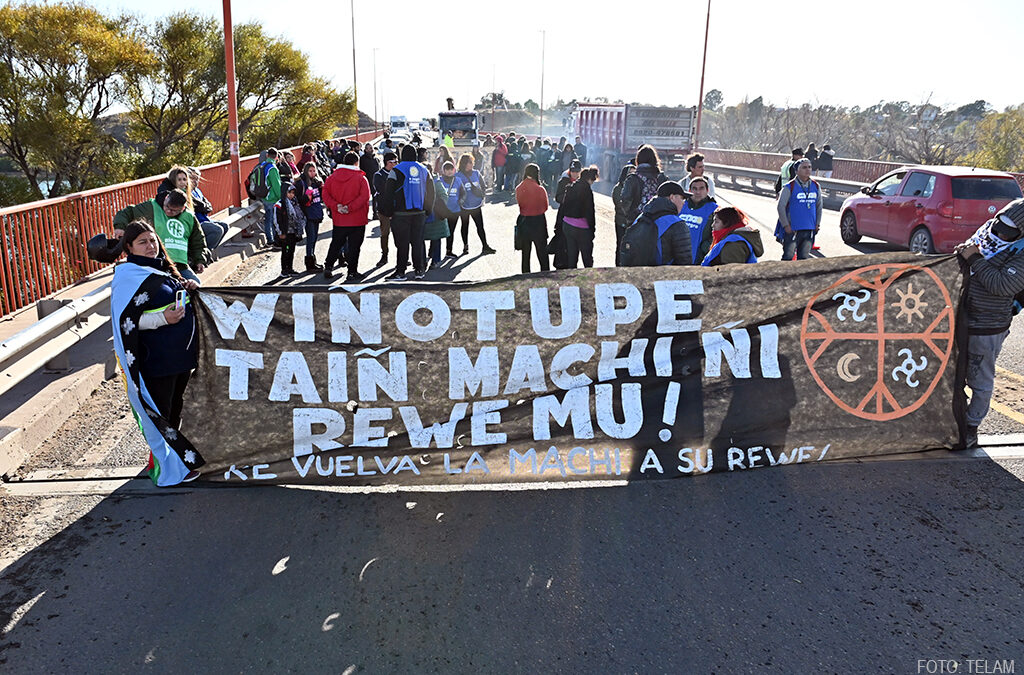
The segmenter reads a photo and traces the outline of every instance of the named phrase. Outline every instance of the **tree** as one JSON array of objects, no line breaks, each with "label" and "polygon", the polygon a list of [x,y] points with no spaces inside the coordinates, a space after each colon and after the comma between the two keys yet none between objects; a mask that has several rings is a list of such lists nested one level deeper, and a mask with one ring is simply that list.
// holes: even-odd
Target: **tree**
[{"label": "tree", "polygon": [[976,127],[976,149],[968,156],[967,161],[972,165],[1007,171],[1024,172],[1024,105],[1008,108],[1005,112],[988,114]]},{"label": "tree", "polygon": [[523,104],[523,108],[528,112],[533,113],[538,113],[541,107],[536,102],[531,99],[527,99]]},{"label": "tree", "polygon": [[[324,138],[335,126],[355,124],[357,119],[352,94],[347,91],[339,93],[325,81],[311,77],[306,56],[288,41],[266,35],[258,22],[238,25],[234,31],[235,40],[239,135],[243,152],[254,152],[264,147],[266,138],[279,138],[278,143],[299,143],[315,136]],[[221,126],[221,146],[227,148],[227,124]]]},{"label": "tree", "polygon": [[723,95],[721,91],[717,89],[712,89],[705,94],[703,105],[706,110],[717,111],[723,100]]},{"label": "tree", "polygon": [[27,180],[33,195],[43,199],[41,184],[48,173],[53,181],[49,196],[57,196],[67,189],[77,190],[104,181],[104,167],[124,153],[100,127],[98,122],[125,93],[127,83],[150,70],[154,64],[131,17],[106,18],[94,9],[78,5],[6,5],[0,8],[0,149],[10,156]]},{"label": "tree", "polygon": [[146,42],[158,65],[149,73],[130,84],[128,93],[131,106],[129,110],[129,137],[145,151],[138,170],[144,174],[161,173],[169,164],[180,163],[195,165],[219,160],[224,153],[207,138],[226,118],[226,95],[223,38],[219,24],[214,18],[187,13],[179,13],[158,21],[146,34]]}]

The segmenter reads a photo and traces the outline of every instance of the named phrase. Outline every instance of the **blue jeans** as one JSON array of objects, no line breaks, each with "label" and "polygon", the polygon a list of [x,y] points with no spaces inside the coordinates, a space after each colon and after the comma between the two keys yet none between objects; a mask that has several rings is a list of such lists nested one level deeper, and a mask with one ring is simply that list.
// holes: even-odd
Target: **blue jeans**
[{"label": "blue jeans", "polygon": [[782,261],[791,261],[795,252],[798,260],[808,259],[811,249],[814,236],[814,230],[796,230],[791,233],[783,235],[783,250]]},{"label": "blue jeans", "polygon": [[263,201],[264,215],[264,233],[266,237],[268,245],[273,244],[275,240],[276,218],[276,202]]},{"label": "blue jeans", "polygon": [[505,166],[495,167],[495,176],[494,191],[502,191],[504,180]]},{"label": "blue jeans", "polygon": [[966,383],[971,389],[971,397],[967,408],[966,419],[967,424],[975,427],[980,426],[989,409],[994,386],[995,364],[1009,331],[991,335],[968,335],[968,364]]},{"label": "blue jeans", "polygon": [[441,262],[441,246],[443,239],[434,239],[430,240],[429,251],[429,258],[435,265]]},{"label": "blue jeans", "polygon": [[315,248],[319,231],[319,227],[322,221],[313,221],[307,220],[305,228],[306,244],[306,256],[308,257],[315,256]]}]

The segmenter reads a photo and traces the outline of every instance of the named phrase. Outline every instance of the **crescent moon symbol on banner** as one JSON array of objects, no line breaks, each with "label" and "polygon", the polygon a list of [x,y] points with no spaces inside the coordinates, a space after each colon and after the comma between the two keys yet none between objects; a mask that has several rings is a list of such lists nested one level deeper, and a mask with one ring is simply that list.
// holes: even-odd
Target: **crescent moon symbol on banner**
[{"label": "crescent moon symbol on banner", "polygon": [[853,362],[860,359],[859,355],[851,352],[844,355],[839,359],[836,367],[837,373],[842,380],[852,383],[859,379],[860,375],[851,372],[850,368]]}]

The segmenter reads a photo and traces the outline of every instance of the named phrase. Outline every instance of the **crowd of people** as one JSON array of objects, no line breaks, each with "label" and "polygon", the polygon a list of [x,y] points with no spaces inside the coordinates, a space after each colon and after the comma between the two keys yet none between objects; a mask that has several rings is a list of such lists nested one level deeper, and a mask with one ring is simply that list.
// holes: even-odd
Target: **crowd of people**
[{"label": "crowd of people", "polygon": [[[379,221],[381,252],[376,268],[395,262],[386,280],[422,279],[429,268],[470,253],[478,245],[481,256],[497,252],[488,242],[483,206],[487,200],[516,205],[519,211],[512,243],[521,253],[521,272],[529,273],[535,258],[540,271],[594,266],[594,233],[604,225],[597,218],[593,186],[601,177],[598,167],[585,165],[587,148],[579,141],[533,139],[512,133],[486,138],[482,147],[492,149],[489,170],[480,171],[484,158],[478,147],[456,156],[454,147],[442,145],[431,163],[424,148],[387,140],[378,148],[349,141],[307,143],[297,163],[292,153],[268,147],[245,183],[251,199],[263,202],[263,230],[269,246],[281,252],[281,276],[295,276],[295,248],[305,240],[305,273],[334,279],[336,266],[344,265],[346,282],[361,282],[360,254],[368,223]],[[194,480],[203,461],[189,446],[176,443],[185,387],[197,362],[195,317],[189,298],[227,227],[213,218],[213,208],[201,191],[201,172],[193,167],[173,166],[151,200],[121,209],[113,219],[117,248],[104,249],[106,256],[128,255],[116,270],[112,287],[116,352],[129,381],[128,392],[152,449],[161,438],[165,452],[151,457],[151,475],[160,486]],[[765,252],[759,233],[741,210],[716,203],[714,181],[704,172],[704,157],[697,152],[686,159],[687,174],[679,181],[667,178],[656,149],[644,144],[619,172],[612,193],[617,266],[690,265],[710,266],[756,263]],[[970,403],[967,414],[967,444],[974,444],[991,395],[995,361],[1024,288],[1024,280],[1014,269],[1023,266],[1024,200],[1018,200],[998,213],[957,251],[973,272],[968,297]],[[776,235],[783,247],[783,260],[808,258],[821,222],[822,204],[811,143],[808,154],[797,148],[779,172]],[[321,223],[330,216],[331,239],[322,265],[315,258]],[[827,146],[816,158],[829,157],[831,149]],[[550,234],[547,213],[555,211]],[[471,247],[470,222],[477,235]]]}]

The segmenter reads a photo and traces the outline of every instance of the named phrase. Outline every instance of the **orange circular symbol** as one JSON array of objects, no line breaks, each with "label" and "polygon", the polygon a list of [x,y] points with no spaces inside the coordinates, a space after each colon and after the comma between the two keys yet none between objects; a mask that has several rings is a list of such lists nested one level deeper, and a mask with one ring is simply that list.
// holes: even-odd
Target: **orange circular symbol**
[{"label": "orange circular symbol", "polygon": [[922,266],[902,264],[881,264],[858,269],[850,272],[812,298],[805,308],[801,328],[801,345],[806,364],[819,387],[842,409],[855,416],[874,421],[885,421],[900,418],[921,407],[933,392],[946,369],[954,345],[954,320],[953,305],[948,289],[932,270]]}]

